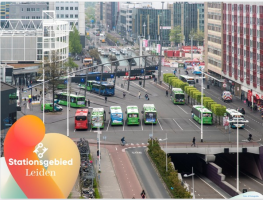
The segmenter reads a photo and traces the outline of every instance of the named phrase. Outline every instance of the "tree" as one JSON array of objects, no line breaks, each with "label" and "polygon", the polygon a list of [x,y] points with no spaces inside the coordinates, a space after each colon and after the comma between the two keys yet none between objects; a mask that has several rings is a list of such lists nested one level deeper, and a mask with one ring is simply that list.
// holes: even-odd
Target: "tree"
[{"label": "tree", "polygon": [[90,5],[86,8],[85,13],[85,21],[87,22],[91,22],[92,19],[94,24],[95,22],[95,6]]},{"label": "tree", "polygon": [[178,26],[176,26],[172,29],[171,30],[169,36],[170,36],[170,40],[171,42],[175,42],[177,44],[182,42],[184,37],[182,33],[181,34],[181,29],[179,24]]},{"label": "tree", "polygon": [[190,31],[189,37],[191,37],[191,34],[193,36],[193,40],[197,42],[197,46],[199,46],[199,42],[203,42],[204,38],[204,32],[200,31],[195,31],[197,30],[193,29]]},{"label": "tree", "polygon": [[79,32],[74,25],[73,31],[70,32],[69,37],[69,50],[71,54],[73,54],[80,53],[82,50],[82,46],[80,42],[80,37]]}]

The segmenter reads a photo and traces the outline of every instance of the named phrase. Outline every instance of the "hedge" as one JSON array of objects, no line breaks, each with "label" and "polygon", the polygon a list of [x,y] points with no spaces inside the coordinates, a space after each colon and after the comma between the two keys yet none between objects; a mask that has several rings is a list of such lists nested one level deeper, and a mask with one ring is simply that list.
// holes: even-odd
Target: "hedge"
[{"label": "hedge", "polygon": [[190,193],[187,189],[182,186],[181,182],[178,178],[178,173],[176,169],[175,171],[170,163],[172,158],[168,157],[167,159],[167,163],[169,163],[167,167],[167,173],[166,170],[166,155],[164,151],[160,147],[158,139],[154,139],[152,142],[152,140],[148,140],[148,153],[156,167],[159,172],[159,173],[166,185],[169,191],[172,195],[172,198],[178,199],[183,198],[188,198],[186,199],[192,198],[191,194]]}]

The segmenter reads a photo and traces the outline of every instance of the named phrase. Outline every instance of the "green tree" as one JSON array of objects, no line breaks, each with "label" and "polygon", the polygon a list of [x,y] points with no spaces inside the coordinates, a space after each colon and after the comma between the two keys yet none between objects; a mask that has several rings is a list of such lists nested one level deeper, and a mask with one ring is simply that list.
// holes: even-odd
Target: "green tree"
[{"label": "green tree", "polygon": [[191,37],[192,34],[193,38],[193,41],[196,41],[197,42],[197,46],[199,46],[199,42],[203,42],[204,38],[204,32],[200,31],[195,31],[197,30],[193,29],[190,31],[189,37]]},{"label": "green tree", "polygon": [[170,39],[171,42],[175,42],[176,46],[177,44],[182,42],[184,37],[181,31],[181,28],[179,24],[178,26],[176,26],[172,29],[171,30],[169,34],[170,38]]},{"label": "green tree", "polygon": [[90,5],[86,8],[85,13],[85,21],[89,23],[92,21],[90,20],[94,20],[93,24],[94,22],[95,24],[95,6]]},{"label": "green tree", "polygon": [[79,53],[82,51],[82,46],[80,42],[80,37],[79,32],[74,25],[73,31],[70,32],[69,37],[69,49],[70,53],[74,55],[74,54]]}]

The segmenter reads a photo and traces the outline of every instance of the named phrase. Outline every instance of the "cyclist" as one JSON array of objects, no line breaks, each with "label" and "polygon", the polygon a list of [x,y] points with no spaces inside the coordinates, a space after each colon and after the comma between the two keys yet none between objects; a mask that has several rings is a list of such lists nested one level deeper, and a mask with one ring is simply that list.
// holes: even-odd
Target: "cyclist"
[{"label": "cyclist", "polygon": [[252,138],[252,134],[249,134],[248,141],[254,140]]},{"label": "cyclist", "polygon": [[125,144],[125,138],[124,136],[121,140],[123,147]]}]

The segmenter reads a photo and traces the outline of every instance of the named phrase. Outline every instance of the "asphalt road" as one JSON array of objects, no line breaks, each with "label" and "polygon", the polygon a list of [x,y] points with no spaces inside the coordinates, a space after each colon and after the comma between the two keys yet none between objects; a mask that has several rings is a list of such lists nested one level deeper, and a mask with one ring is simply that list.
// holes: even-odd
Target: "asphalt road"
[{"label": "asphalt road", "polygon": [[145,153],[145,148],[143,147],[139,147],[141,148],[134,148],[126,149],[126,151],[129,155],[134,167],[137,174],[144,190],[145,190],[147,199],[148,198],[154,198],[161,199],[170,198],[170,197],[164,186],[155,171],[151,163]]}]

